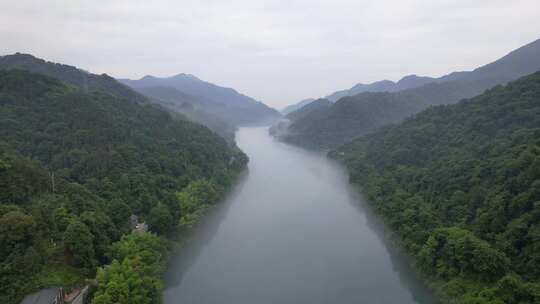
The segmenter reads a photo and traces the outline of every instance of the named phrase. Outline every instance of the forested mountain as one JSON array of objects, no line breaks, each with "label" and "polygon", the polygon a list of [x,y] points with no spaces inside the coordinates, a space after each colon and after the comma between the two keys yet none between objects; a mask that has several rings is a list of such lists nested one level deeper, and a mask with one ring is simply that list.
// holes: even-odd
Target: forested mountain
[{"label": "forested mountain", "polygon": [[297,110],[310,103],[316,100],[313,98],[308,98],[303,100],[302,100],[294,104],[287,106],[281,110],[282,115],[286,115]]},{"label": "forested mountain", "polygon": [[463,100],[456,104],[433,107],[413,116],[400,124],[383,128],[374,133],[359,138],[331,152],[331,156],[340,160],[349,168],[351,182],[360,186],[373,206],[384,218],[402,244],[415,258],[418,269],[440,296],[449,303],[540,303],[540,71],[506,85],[495,87],[476,97]]},{"label": "forested mountain", "polygon": [[227,107],[222,104],[209,100],[203,97],[190,95],[179,91],[172,87],[159,87],[148,87],[134,88],[139,92],[149,98],[153,101],[171,110],[182,114],[191,120],[200,123],[204,125],[230,142],[234,142],[234,134],[236,127],[226,115],[217,116],[217,113],[228,113]]},{"label": "forested mountain", "polygon": [[[386,80],[379,81],[369,84],[364,84],[360,83],[348,89],[335,92],[323,98],[332,102],[335,102],[343,97],[356,95],[365,92],[393,92],[416,87],[435,81],[435,79],[430,77],[423,77],[415,75],[407,75],[397,82]],[[288,106],[281,111],[284,116],[300,109],[311,102],[316,100],[312,98],[309,98]]]},{"label": "forested mountain", "polygon": [[334,102],[338,100],[343,97],[350,96],[365,92],[394,92],[417,87],[430,83],[435,81],[435,78],[418,76],[416,75],[409,75],[404,77],[397,82],[386,80],[379,81],[369,84],[358,84],[349,89],[335,92],[325,97],[327,99]]},{"label": "forested mountain", "polygon": [[441,82],[453,80],[469,80],[488,79],[492,78],[497,79],[505,79],[508,81],[536,72],[540,69],[540,39],[537,40],[515,50],[498,60],[469,72],[457,72],[446,75],[437,79],[438,82]]},{"label": "forested mountain", "polygon": [[[193,96],[179,91],[171,87],[145,87],[135,90],[119,82],[115,79],[105,74],[101,75],[92,74],[83,70],[68,65],[50,62],[37,58],[31,55],[16,53],[18,54],[4,56],[0,57],[0,70],[20,69],[42,74],[56,78],[67,84],[75,86],[86,92],[94,92],[99,91],[140,102],[145,102],[152,101],[180,115],[176,115],[179,119],[190,120],[204,125],[232,143],[234,139],[235,126],[219,117],[202,109],[210,108],[221,109],[226,108],[224,105],[199,96]],[[221,111],[226,113],[228,109]]]},{"label": "forested mountain", "polygon": [[[137,90],[141,90],[148,87],[168,87],[202,100],[201,102],[194,102],[193,105],[200,108],[200,110],[220,118],[226,122],[236,126],[250,124],[268,123],[280,117],[279,112],[252,98],[239,93],[233,89],[219,86],[199,79],[192,75],[186,74],[179,74],[171,77],[161,78],[150,76],[146,76],[138,80],[121,79],[120,81],[128,85]],[[162,95],[154,90],[151,96],[156,97],[155,93]],[[204,101],[213,101],[212,105]]]},{"label": "forested mountain", "polygon": [[325,111],[317,111],[293,121],[290,125],[287,134],[283,139],[290,142],[310,148],[321,149],[333,148],[349,141],[354,138],[370,132],[389,123],[395,123],[432,105],[454,103],[463,98],[472,97],[497,84],[502,84],[540,69],[540,39],[512,52],[499,60],[470,72],[453,73],[422,86],[397,92],[363,93],[348,97],[343,97]]},{"label": "forested mountain", "polygon": [[329,108],[332,104],[331,102],[326,99],[318,99],[303,106],[299,109],[286,115],[286,118],[293,120],[297,120],[300,119],[305,116],[309,115],[313,113],[313,111],[317,111],[320,109],[324,109]]},{"label": "forested mountain", "polygon": [[296,110],[286,115],[285,118],[279,120],[272,125],[269,130],[269,134],[275,137],[280,138],[285,138],[288,134],[289,127],[292,121],[296,120],[308,115],[312,115],[314,113],[312,112],[323,111],[332,105],[332,103],[325,99],[318,99],[311,102],[307,100],[303,106]]},{"label": "forested mountain", "polygon": [[[371,132],[387,124],[397,122],[432,105],[453,103],[461,99],[479,94],[484,90],[498,84],[498,81],[486,80],[484,81],[453,81],[442,83],[432,83],[418,88],[391,93],[387,92],[372,93],[368,92],[343,98],[329,107],[302,115],[291,123],[283,140],[312,149],[325,149],[336,147],[349,141],[354,138]],[[288,114],[294,117],[295,112]]]},{"label": "forested mountain", "polygon": [[511,52],[497,61],[478,68],[472,71],[454,72],[438,78],[422,76],[412,75],[405,76],[397,82],[386,80],[379,81],[369,84],[364,84],[360,83],[349,89],[335,92],[325,97],[327,99],[334,102],[345,96],[351,96],[365,92],[394,92],[414,88],[434,82],[442,83],[443,82],[457,80],[476,80],[493,78],[508,81],[536,72],[540,66],[540,40],[537,40]]},{"label": "forested mountain", "polygon": [[[0,71],[0,243],[0,303],[18,303],[24,294],[42,287],[63,286],[68,290],[94,276],[97,266],[111,263],[110,267],[101,269],[97,276],[99,287],[92,303],[158,303],[161,296],[160,274],[164,267],[167,247],[163,237],[181,227],[192,225],[199,209],[215,202],[248,160],[244,154],[204,127],[187,121],[174,119],[168,112],[149,103],[139,103],[136,94],[134,100],[95,89],[85,91],[47,76],[20,70]],[[122,235],[130,231],[129,222],[131,213],[148,223],[153,233]],[[122,293],[115,292],[122,287]]]},{"label": "forested mountain", "polygon": [[146,99],[128,87],[120,83],[113,78],[105,74],[99,75],[93,74],[69,65],[50,62],[40,59],[28,54],[17,53],[12,55],[0,56],[0,70],[20,69],[45,75],[56,78],[63,82],[77,87],[86,92],[100,91],[109,93],[121,97],[133,100],[142,101]]}]

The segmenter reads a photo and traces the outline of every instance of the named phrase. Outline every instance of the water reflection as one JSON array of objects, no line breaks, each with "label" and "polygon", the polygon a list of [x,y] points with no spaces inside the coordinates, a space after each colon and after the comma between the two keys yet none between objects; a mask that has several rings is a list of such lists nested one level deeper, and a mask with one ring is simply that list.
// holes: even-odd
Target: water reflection
[{"label": "water reflection", "polygon": [[183,276],[200,254],[206,244],[213,239],[223,220],[226,216],[229,210],[234,198],[243,187],[249,175],[249,171],[245,170],[239,178],[237,184],[233,188],[231,192],[226,195],[224,201],[213,207],[204,218],[199,225],[193,235],[186,236],[185,244],[175,250],[177,251],[169,262],[168,269],[173,269],[173,271],[166,271],[165,278],[166,288],[172,288],[181,284]]},{"label": "water reflection", "polygon": [[274,141],[263,128],[245,128],[237,133],[238,145],[250,156],[249,173],[228,198],[222,208],[217,208],[210,218],[205,221],[196,237],[174,261],[167,276],[168,287],[164,293],[164,303],[232,303],[236,304],[267,303],[432,303],[428,293],[418,283],[407,264],[384,240],[382,233],[363,204],[363,200],[349,187],[347,177],[338,165],[319,154]]},{"label": "water reflection", "polygon": [[[381,219],[375,214],[365,198],[354,186],[350,185],[349,188],[350,201],[354,207],[356,207],[359,213],[363,215],[369,228],[377,235],[379,239],[388,251],[392,265],[392,269],[398,274],[402,284],[408,287],[414,299],[418,303],[438,303],[430,291],[416,276],[412,264],[412,258],[395,245],[389,238],[387,228]],[[340,170],[346,175],[346,171],[341,165],[337,164]]]}]

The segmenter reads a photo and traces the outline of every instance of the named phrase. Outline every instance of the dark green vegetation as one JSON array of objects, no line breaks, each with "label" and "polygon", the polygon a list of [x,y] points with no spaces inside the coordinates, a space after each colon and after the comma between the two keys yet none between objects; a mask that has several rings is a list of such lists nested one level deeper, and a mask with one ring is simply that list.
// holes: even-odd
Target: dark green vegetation
[{"label": "dark green vegetation", "polygon": [[[42,287],[63,286],[68,289],[83,283],[85,278],[94,278],[97,266],[111,264],[97,273],[99,286],[94,303],[147,303],[159,303],[161,291],[160,275],[166,257],[168,242],[165,237],[184,227],[186,220],[198,215],[199,211],[216,202],[245,165],[247,158],[243,153],[204,127],[187,121],[175,119],[167,112],[146,102],[145,98],[106,76],[87,75],[97,83],[112,81],[106,86],[97,85],[88,91],[67,80],[68,85],[54,78],[19,70],[0,71],[0,303],[18,303],[23,295]],[[130,234],[129,220],[131,213],[150,224],[151,234]],[[214,191],[212,197],[205,194],[208,186]],[[48,69],[43,73],[52,75]]]},{"label": "dark green vegetation", "polygon": [[478,96],[452,105],[432,107],[397,125],[384,128],[355,140],[329,154],[344,162],[350,172],[351,181],[361,186],[375,210],[381,214],[406,250],[415,257],[418,270],[445,303],[540,303],[540,72],[505,85],[493,88]]},{"label": "dark green vegetation", "polygon": [[[181,74],[171,78],[162,79],[148,76],[138,81],[122,80],[128,84],[133,86],[135,90],[105,74],[99,75],[92,74],[72,66],[45,61],[28,54],[17,54],[12,55],[0,56],[0,70],[20,69],[49,76],[76,87],[85,92],[106,92],[113,95],[142,103],[153,102],[170,111],[176,119],[188,120],[204,125],[231,143],[234,141],[234,132],[237,126],[245,124],[258,123],[266,123],[278,117],[279,113],[263,104],[238,93],[232,89],[224,88],[202,81],[190,75]],[[175,87],[180,87],[188,93],[181,91]],[[206,90],[212,93],[207,94]]]},{"label": "dark green vegetation", "polygon": [[234,140],[234,133],[235,127],[219,118],[194,106],[201,104],[207,106],[220,104],[202,98],[183,93],[171,87],[151,87],[139,89],[140,93],[135,91],[111,77],[105,74],[99,75],[92,74],[72,66],[50,62],[40,59],[28,54],[18,54],[4,56],[0,57],[0,70],[20,69],[46,75],[58,79],[63,82],[74,86],[85,92],[106,92],[110,94],[143,103],[153,102],[169,110],[174,117],[181,120],[188,120],[202,124],[224,138],[231,144]]},{"label": "dark green vegetation", "polygon": [[128,87],[120,83],[113,78],[105,74],[99,75],[93,74],[69,65],[50,62],[40,59],[28,54],[17,53],[12,55],[0,56],[0,70],[8,70],[17,69],[24,70],[49,76],[57,79],[67,84],[75,86],[86,92],[102,91],[116,96],[138,101],[144,101],[145,97],[135,92]]},{"label": "dark green vegetation", "polygon": [[[298,119],[294,119],[289,127],[287,136],[283,137],[285,141],[312,149],[326,149],[336,147],[349,141],[356,137],[369,133],[387,124],[399,122],[405,118],[432,105],[452,103],[462,98],[473,96],[498,83],[489,80],[472,82],[454,81],[440,84],[434,83],[417,88],[393,93],[387,92],[380,92],[376,93],[366,92],[354,96],[344,97],[331,106],[320,107],[315,111],[299,115]],[[293,118],[297,112],[303,112],[303,108],[311,106],[307,105],[297,111],[289,114]]]},{"label": "dark green vegetation", "polygon": [[376,91],[388,91],[386,92],[366,92],[351,96],[341,98],[332,106],[324,110],[314,111],[308,115],[302,115],[298,118],[293,120],[283,138],[285,141],[313,149],[330,149],[346,143],[357,137],[371,132],[387,124],[399,122],[411,115],[434,105],[455,103],[461,99],[474,96],[495,85],[504,83],[534,72],[540,69],[540,39],[516,50],[496,61],[470,72],[458,72],[434,79],[425,85],[426,79],[418,77],[405,82],[399,89],[410,87],[409,89],[399,90],[394,87],[377,87]]},{"label": "dark green vegetation", "polygon": [[93,297],[92,304],[127,303],[134,303],[138,304],[147,303],[153,303],[157,304],[161,303],[162,284],[160,277],[166,266],[167,246],[163,239],[152,233],[135,233],[125,236],[118,242],[114,243],[111,247],[110,255],[112,260],[111,264],[99,269],[97,273],[97,279],[99,287]]},{"label": "dark green vegetation", "polygon": [[150,97],[165,101],[180,106],[188,101],[197,111],[219,119],[223,122],[233,126],[268,123],[280,117],[280,114],[275,110],[252,98],[237,92],[233,89],[219,86],[199,79],[192,75],[186,74],[179,74],[171,77],[161,78],[150,76],[146,76],[138,80],[134,80],[122,79],[121,81],[126,84]]}]

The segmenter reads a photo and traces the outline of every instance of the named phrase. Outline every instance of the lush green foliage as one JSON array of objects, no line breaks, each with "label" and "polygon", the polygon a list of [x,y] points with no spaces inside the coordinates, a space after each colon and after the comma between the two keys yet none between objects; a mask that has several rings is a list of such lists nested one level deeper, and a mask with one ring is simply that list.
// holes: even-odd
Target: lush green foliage
[{"label": "lush green foliage", "polygon": [[[227,188],[236,174],[244,168],[247,159],[244,154],[204,127],[185,121],[174,119],[166,112],[153,106],[102,92],[87,93],[45,76],[16,70],[0,73],[0,303],[17,303],[23,294],[62,280],[64,287],[79,283],[75,278],[92,277],[96,266],[106,264],[114,259],[118,261],[110,269],[116,269],[119,275],[131,276],[146,264],[146,255],[131,258],[117,257],[110,252],[111,245],[129,230],[129,216],[134,213],[149,223],[151,230],[164,235],[175,230],[181,217],[181,206],[176,194],[195,181],[204,180],[222,191]],[[159,288],[159,276],[153,273],[149,281],[143,279],[144,284],[157,284],[154,291],[147,290],[145,295],[153,298]],[[145,297],[134,296],[129,303],[147,303]],[[42,271],[52,271],[48,276],[56,280],[46,280],[47,275]]]},{"label": "lush green foliage", "polygon": [[356,140],[330,153],[345,163],[349,169],[352,182],[360,184],[376,211],[381,213],[407,250],[416,257],[419,270],[448,302],[479,303],[540,303],[540,72],[503,86],[499,86],[469,100],[464,100],[455,105],[433,107],[395,126],[390,126]]},{"label": "lush green foliage", "polygon": [[373,131],[387,124],[399,122],[411,115],[433,105],[452,103],[462,98],[473,96],[494,85],[501,82],[493,79],[479,81],[454,81],[443,83],[431,83],[417,88],[396,92],[368,92],[342,98],[330,107],[322,107],[301,115],[295,115],[294,111],[287,116],[295,118],[283,140],[302,146],[315,149],[323,149],[334,148],[355,138]]},{"label": "lush green foliage", "polygon": [[70,85],[77,87],[85,92],[106,92],[113,95],[136,101],[145,101],[145,98],[106,74],[98,75],[90,73],[72,66],[50,62],[40,59],[28,54],[23,54],[17,53],[12,55],[0,56],[0,70],[10,70],[17,69],[24,70],[52,77]]},{"label": "lush green foliage", "polygon": [[198,223],[205,210],[209,208],[212,205],[216,203],[219,198],[222,191],[217,185],[204,180],[197,180],[192,182],[180,192],[177,193],[177,197],[180,204],[180,209],[182,215],[178,224],[180,229],[189,229]]},{"label": "lush green foliage", "polygon": [[111,254],[113,261],[111,264],[99,269],[97,275],[99,287],[92,301],[93,304],[107,304],[111,303],[128,304],[134,303],[139,304],[161,303],[161,297],[162,285],[160,280],[160,276],[165,267],[167,247],[164,241],[156,235],[151,233],[133,233],[124,237],[112,246]]}]

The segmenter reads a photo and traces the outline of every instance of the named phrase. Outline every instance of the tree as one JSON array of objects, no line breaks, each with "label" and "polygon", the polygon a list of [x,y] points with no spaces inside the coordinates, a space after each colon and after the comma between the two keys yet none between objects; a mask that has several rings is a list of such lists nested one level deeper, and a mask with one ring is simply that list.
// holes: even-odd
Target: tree
[{"label": "tree", "polygon": [[16,245],[29,246],[31,243],[35,223],[32,216],[27,215],[20,211],[9,211],[0,218],[0,258],[4,257],[10,253]]},{"label": "tree", "polygon": [[119,238],[119,233],[114,225],[110,219],[105,213],[101,212],[85,211],[80,216],[80,221],[87,226],[93,237],[93,246],[95,251],[95,255],[98,260],[102,263],[107,262],[106,255],[110,245],[115,240]]},{"label": "tree", "polygon": [[165,234],[171,231],[175,224],[175,222],[171,214],[169,208],[164,204],[160,203],[152,209],[148,217],[148,223],[151,230],[157,233],[161,234]]},{"label": "tree", "polygon": [[73,256],[73,264],[78,267],[85,268],[90,270],[96,265],[94,247],[93,243],[94,237],[87,226],[78,219],[73,219],[68,226],[64,234],[64,245],[67,256]]},{"label": "tree", "polygon": [[162,285],[158,277],[149,276],[139,271],[141,261],[136,257],[131,259],[125,259],[121,262],[115,260],[108,267],[99,269],[97,275],[97,279],[99,287],[91,304],[108,304],[112,303],[125,304],[161,304],[161,297]]},{"label": "tree", "polygon": [[131,208],[122,200],[117,198],[110,201],[107,206],[107,213],[118,229],[126,228],[129,222],[130,215],[132,214]]}]

